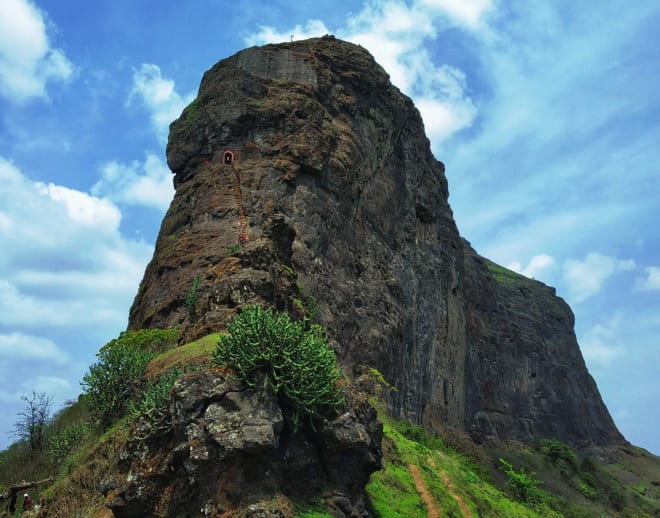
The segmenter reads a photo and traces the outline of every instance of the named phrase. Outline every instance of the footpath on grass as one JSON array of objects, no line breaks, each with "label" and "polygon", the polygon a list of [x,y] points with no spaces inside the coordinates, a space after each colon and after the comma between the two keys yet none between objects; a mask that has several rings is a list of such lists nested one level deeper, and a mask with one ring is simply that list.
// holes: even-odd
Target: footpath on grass
[{"label": "footpath on grass", "polygon": [[432,457],[428,456],[428,461],[430,465],[434,470],[438,472],[447,490],[451,496],[456,502],[459,507],[464,518],[473,518],[472,512],[465,502],[461,497],[456,491],[454,486],[451,480],[448,476],[444,471],[438,469],[437,466]]},{"label": "footpath on grass", "polygon": [[[415,483],[416,489],[426,506],[428,518],[442,518],[442,511],[436,503],[423,478],[419,469],[419,467],[409,462],[408,467],[409,471]],[[437,472],[448,492],[457,504],[462,514],[463,518],[473,518],[472,512],[465,502],[457,492],[451,480],[445,472],[439,469],[433,459],[429,455],[428,461],[433,470]]]},{"label": "footpath on grass", "polygon": [[417,466],[409,462],[408,467],[409,471],[415,483],[416,488],[427,509],[427,518],[442,518],[442,512],[434,500]]}]

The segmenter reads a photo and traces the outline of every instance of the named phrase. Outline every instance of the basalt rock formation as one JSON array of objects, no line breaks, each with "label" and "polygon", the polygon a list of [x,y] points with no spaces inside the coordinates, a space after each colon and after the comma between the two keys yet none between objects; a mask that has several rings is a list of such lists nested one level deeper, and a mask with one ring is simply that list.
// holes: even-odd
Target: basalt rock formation
[{"label": "basalt rock formation", "polygon": [[169,413],[172,417],[172,430],[164,439],[132,441],[122,454],[125,475],[106,482],[106,504],[117,518],[197,516],[231,516],[278,517],[292,516],[291,501],[324,500],[325,507],[339,517],[362,517],[367,506],[363,498],[363,489],[372,473],[380,468],[382,426],[376,419],[376,412],[363,396],[356,394],[350,401],[347,411],[331,420],[320,420],[314,433],[309,430],[294,431],[285,425],[282,410],[265,377],[255,380],[254,387],[247,387],[215,368],[185,374],[174,385]]},{"label": "basalt rock formation", "polygon": [[459,235],[449,204],[444,167],[432,154],[419,113],[365,49],[330,37],[247,49],[218,63],[204,74],[197,98],[171,126],[167,154],[177,192],[162,225],[155,250],[130,313],[129,328],[178,326],[187,341],[222,329],[243,304],[256,302],[316,320],[324,326],[341,362],[349,373],[361,366],[377,368],[394,387],[388,402],[391,413],[417,423],[466,430],[476,441],[529,441],[541,437],[556,438],[579,447],[616,445],[625,442],[613,423],[584,364],[574,335],[572,312],[551,288],[500,268],[477,255]]}]

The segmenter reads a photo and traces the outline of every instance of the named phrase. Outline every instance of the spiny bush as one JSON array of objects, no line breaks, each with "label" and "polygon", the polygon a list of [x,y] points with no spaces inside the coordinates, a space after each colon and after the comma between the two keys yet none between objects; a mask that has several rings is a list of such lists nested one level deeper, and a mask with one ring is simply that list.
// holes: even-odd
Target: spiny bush
[{"label": "spiny bush", "polygon": [[243,307],[241,313],[227,326],[228,334],[222,335],[213,356],[213,362],[218,365],[228,365],[236,371],[239,378],[249,386],[254,385],[253,374],[258,371],[265,372],[274,391],[280,398],[287,417],[295,430],[299,429],[303,417],[318,418],[330,411],[336,412],[344,403],[344,393],[340,386],[341,374],[337,368],[335,354],[329,346],[324,332],[320,326],[301,321],[292,322],[286,313],[274,313],[269,309],[264,310],[258,305]]},{"label": "spiny bush", "polygon": [[165,330],[150,329],[144,330],[122,332],[118,338],[112,340],[102,347],[97,355],[99,361],[90,367],[81,384],[89,401],[90,414],[101,426],[106,427],[125,414],[130,401],[136,397],[136,382],[142,375],[146,366],[157,353],[162,352],[176,343],[179,333],[175,330]]},{"label": "spiny bush", "polygon": [[142,440],[165,433],[171,429],[171,418],[168,406],[172,389],[175,382],[184,372],[181,367],[177,366],[161,374],[156,382],[149,381],[146,386],[140,399],[129,404],[128,415],[135,421],[140,421],[143,425],[140,432],[135,438]]}]

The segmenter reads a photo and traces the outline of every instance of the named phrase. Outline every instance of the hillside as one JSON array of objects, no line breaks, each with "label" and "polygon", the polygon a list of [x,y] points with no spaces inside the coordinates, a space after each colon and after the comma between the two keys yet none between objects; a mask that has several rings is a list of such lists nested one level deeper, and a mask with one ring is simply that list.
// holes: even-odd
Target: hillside
[{"label": "hillside", "polygon": [[[392,388],[377,371],[367,370],[360,376],[357,384],[379,410],[378,417],[383,423],[382,468],[373,473],[365,489],[362,511],[384,518],[403,518],[432,516],[493,517],[563,517],[622,516],[651,517],[660,515],[660,465],[657,458],[638,448],[626,447],[617,451],[607,464],[557,441],[539,442],[531,446],[511,445],[504,450],[485,449],[476,445],[465,435],[450,434],[440,437],[413,423],[393,419],[386,414],[384,400]],[[122,482],[140,477],[139,462],[128,462],[136,452],[143,461],[151,459],[150,473],[162,482],[157,466],[171,459],[175,449],[168,449],[172,436],[169,431],[149,441],[135,439],[144,429],[144,421],[128,415],[104,430],[94,426],[84,395],[79,401],[59,414],[50,426],[49,434],[57,445],[66,436],[71,437],[68,449],[49,448],[35,456],[27,444],[19,442],[0,454],[0,481],[7,485],[18,479],[32,480],[56,474],[55,481],[27,489],[36,501],[44,496],[46,504],[39,512],[39,516],[61,517],[88,516],[97,518],[128,515],[111,511],[107,506],[116,506]],[[308,479],[297,479],[301,491],[286,494],[272,489],[272,483],[261,486],[269,496],[258,497],[248,486],[234,494],[235,503],[215,507],[216,513],[203,514],[190,488],[182,489],[173,499],[169,490],[163,492],[170,502],[179,502],[180,506],[135,512],[133,516],[276,516],[318,518],[350,515],[355,509],[344,492],[320,491]],[[195,365],[205,372],[220,335],[214,334],[197,341],[155,355],[145,370],[147,378],[154,379],[181,364]],[[512,464],[512,471],[506,474],[499,458]],[[76,438],[73,432],[82,427],[86,433]]]}]

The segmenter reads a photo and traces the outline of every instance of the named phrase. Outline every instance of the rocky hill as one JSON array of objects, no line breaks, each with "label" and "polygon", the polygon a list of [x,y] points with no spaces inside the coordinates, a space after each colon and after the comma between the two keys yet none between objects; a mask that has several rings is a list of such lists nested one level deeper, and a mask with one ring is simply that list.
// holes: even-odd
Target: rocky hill
[{"label": "rocky hill", "polygon": [[130,313],[130,329],[180,327],[184,343],[222,329],[241,306],[255,302],[316,320],[324,326],[343,366],[352,375],[364,366],[377,369],[395,387],[387,401],[390,414],[439,430],[450,428],[466,431],[476,441],[492,444],[552,437],[582,449],[624,444],[587,370],[574,335],[572,311],[553,289],[510,272],[479,256],[459,234],[449,205],[444,166],[432,155],[420,115],[409,98],[399,91],[365,49],[330,37],[246,49],[220,62],[204,74],[197,98],[171,126],[167,154],[177,192],[162,225],[155,250]]}]

